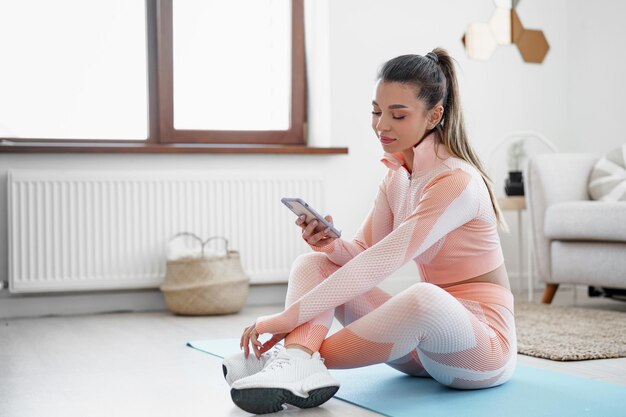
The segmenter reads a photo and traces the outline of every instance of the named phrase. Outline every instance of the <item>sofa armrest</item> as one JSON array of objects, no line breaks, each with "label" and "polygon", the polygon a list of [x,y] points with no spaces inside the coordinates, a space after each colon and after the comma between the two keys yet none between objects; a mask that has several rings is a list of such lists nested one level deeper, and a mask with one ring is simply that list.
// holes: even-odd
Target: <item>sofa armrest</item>
[{"label": "sofa armrest", "polygon": [[536,267],[535,273],[539,276],[540,281],[549,282],[551,275],[550,240],[544,236],[544,219],[547,208],[553,204],[566,201],[580,201],[589,200],[588,189],[588,181],[591,170],[600,157],[593,154],[542,154],[531,158],[529,162],[526,181],[527,185],[527,202],[529,210],[534,252],[533,262]]}]

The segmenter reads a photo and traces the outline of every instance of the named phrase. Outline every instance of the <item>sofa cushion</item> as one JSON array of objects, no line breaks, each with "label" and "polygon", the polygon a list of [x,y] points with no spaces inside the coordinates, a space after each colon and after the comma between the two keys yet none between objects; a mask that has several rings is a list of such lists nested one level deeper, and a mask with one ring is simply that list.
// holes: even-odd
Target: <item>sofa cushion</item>
[{"label": "sofa cushion", "polygon": [[602,241],[626,242],[626,202],[575,201],[552,204],[546,211],[544,226],[544,233],[547,238],[555,240]]},{"label": "sofa cushion", "polygon": [[626,288],[626,276],[624,272],[626,268],[626,243],[606,242],[581,242],[560,240],[551,242],[551,251],[552,269],[549,281],[554,282],[587,285],[606,286],[612,288]]},{"label": "sofa cushion", "polygon": [[591,171],[588,188],[591,198],[595,200],[608,201],[626,201],[626,143],[620,147],[611,151],[605,156],[599,159]]}]

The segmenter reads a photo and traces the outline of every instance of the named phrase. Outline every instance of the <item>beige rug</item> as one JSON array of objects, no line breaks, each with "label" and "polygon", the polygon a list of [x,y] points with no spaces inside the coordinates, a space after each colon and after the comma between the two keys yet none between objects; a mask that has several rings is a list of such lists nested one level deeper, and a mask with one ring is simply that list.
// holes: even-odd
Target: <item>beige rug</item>
[{"label": "beige rug", "polygon": [[626,357],[626,312],[607,311],[588,308],[563,307],[542,304],[516,303],[515,312],[518,341],[518,353],[526,355],[558,361],[569,361]]}]

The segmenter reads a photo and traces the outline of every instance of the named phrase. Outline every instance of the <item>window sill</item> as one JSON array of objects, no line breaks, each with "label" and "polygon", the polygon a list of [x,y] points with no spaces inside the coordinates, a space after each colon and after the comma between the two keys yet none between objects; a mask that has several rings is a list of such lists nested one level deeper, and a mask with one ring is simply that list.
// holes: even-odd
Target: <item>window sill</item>
[{"label": "window sill", "polygon": [[9,142],[0,140],[0,153],[126,153],[193,153],[244,154],[348,154],[348,148],[342,147],[310,147],[302,145],[241,144],[193,144],[189,143],[171,144],[150,144],[122,142],[118,143],[82,143],[52,142],[48,143],[40,142]]}]

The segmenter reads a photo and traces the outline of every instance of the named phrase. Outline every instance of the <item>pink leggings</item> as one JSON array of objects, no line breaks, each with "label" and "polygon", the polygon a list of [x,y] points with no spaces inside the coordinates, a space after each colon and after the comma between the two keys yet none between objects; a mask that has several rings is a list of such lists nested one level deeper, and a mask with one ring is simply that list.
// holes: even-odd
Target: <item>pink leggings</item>
[{"label": "pink leggings", "polygon": [[[298,344],[320,353],[328,368],[352,368],[383,363],[412,376],[430,377],[447,386],[463,389],[487,388],[504,383],[510,378],[515,368],[517,348],[513,309],[513,295],[506,288],[490,283],[473,283],[461,284],[443,289],[433,284],[420,282],[393,296],[377,287],[297,327],[286,337],[285,345]],[[285,308],[312,289],[340,267],[333,263],[322,253],[309,253],[296,258],[291,270]],[[334,316],[344,327],[326,339]]]}]

